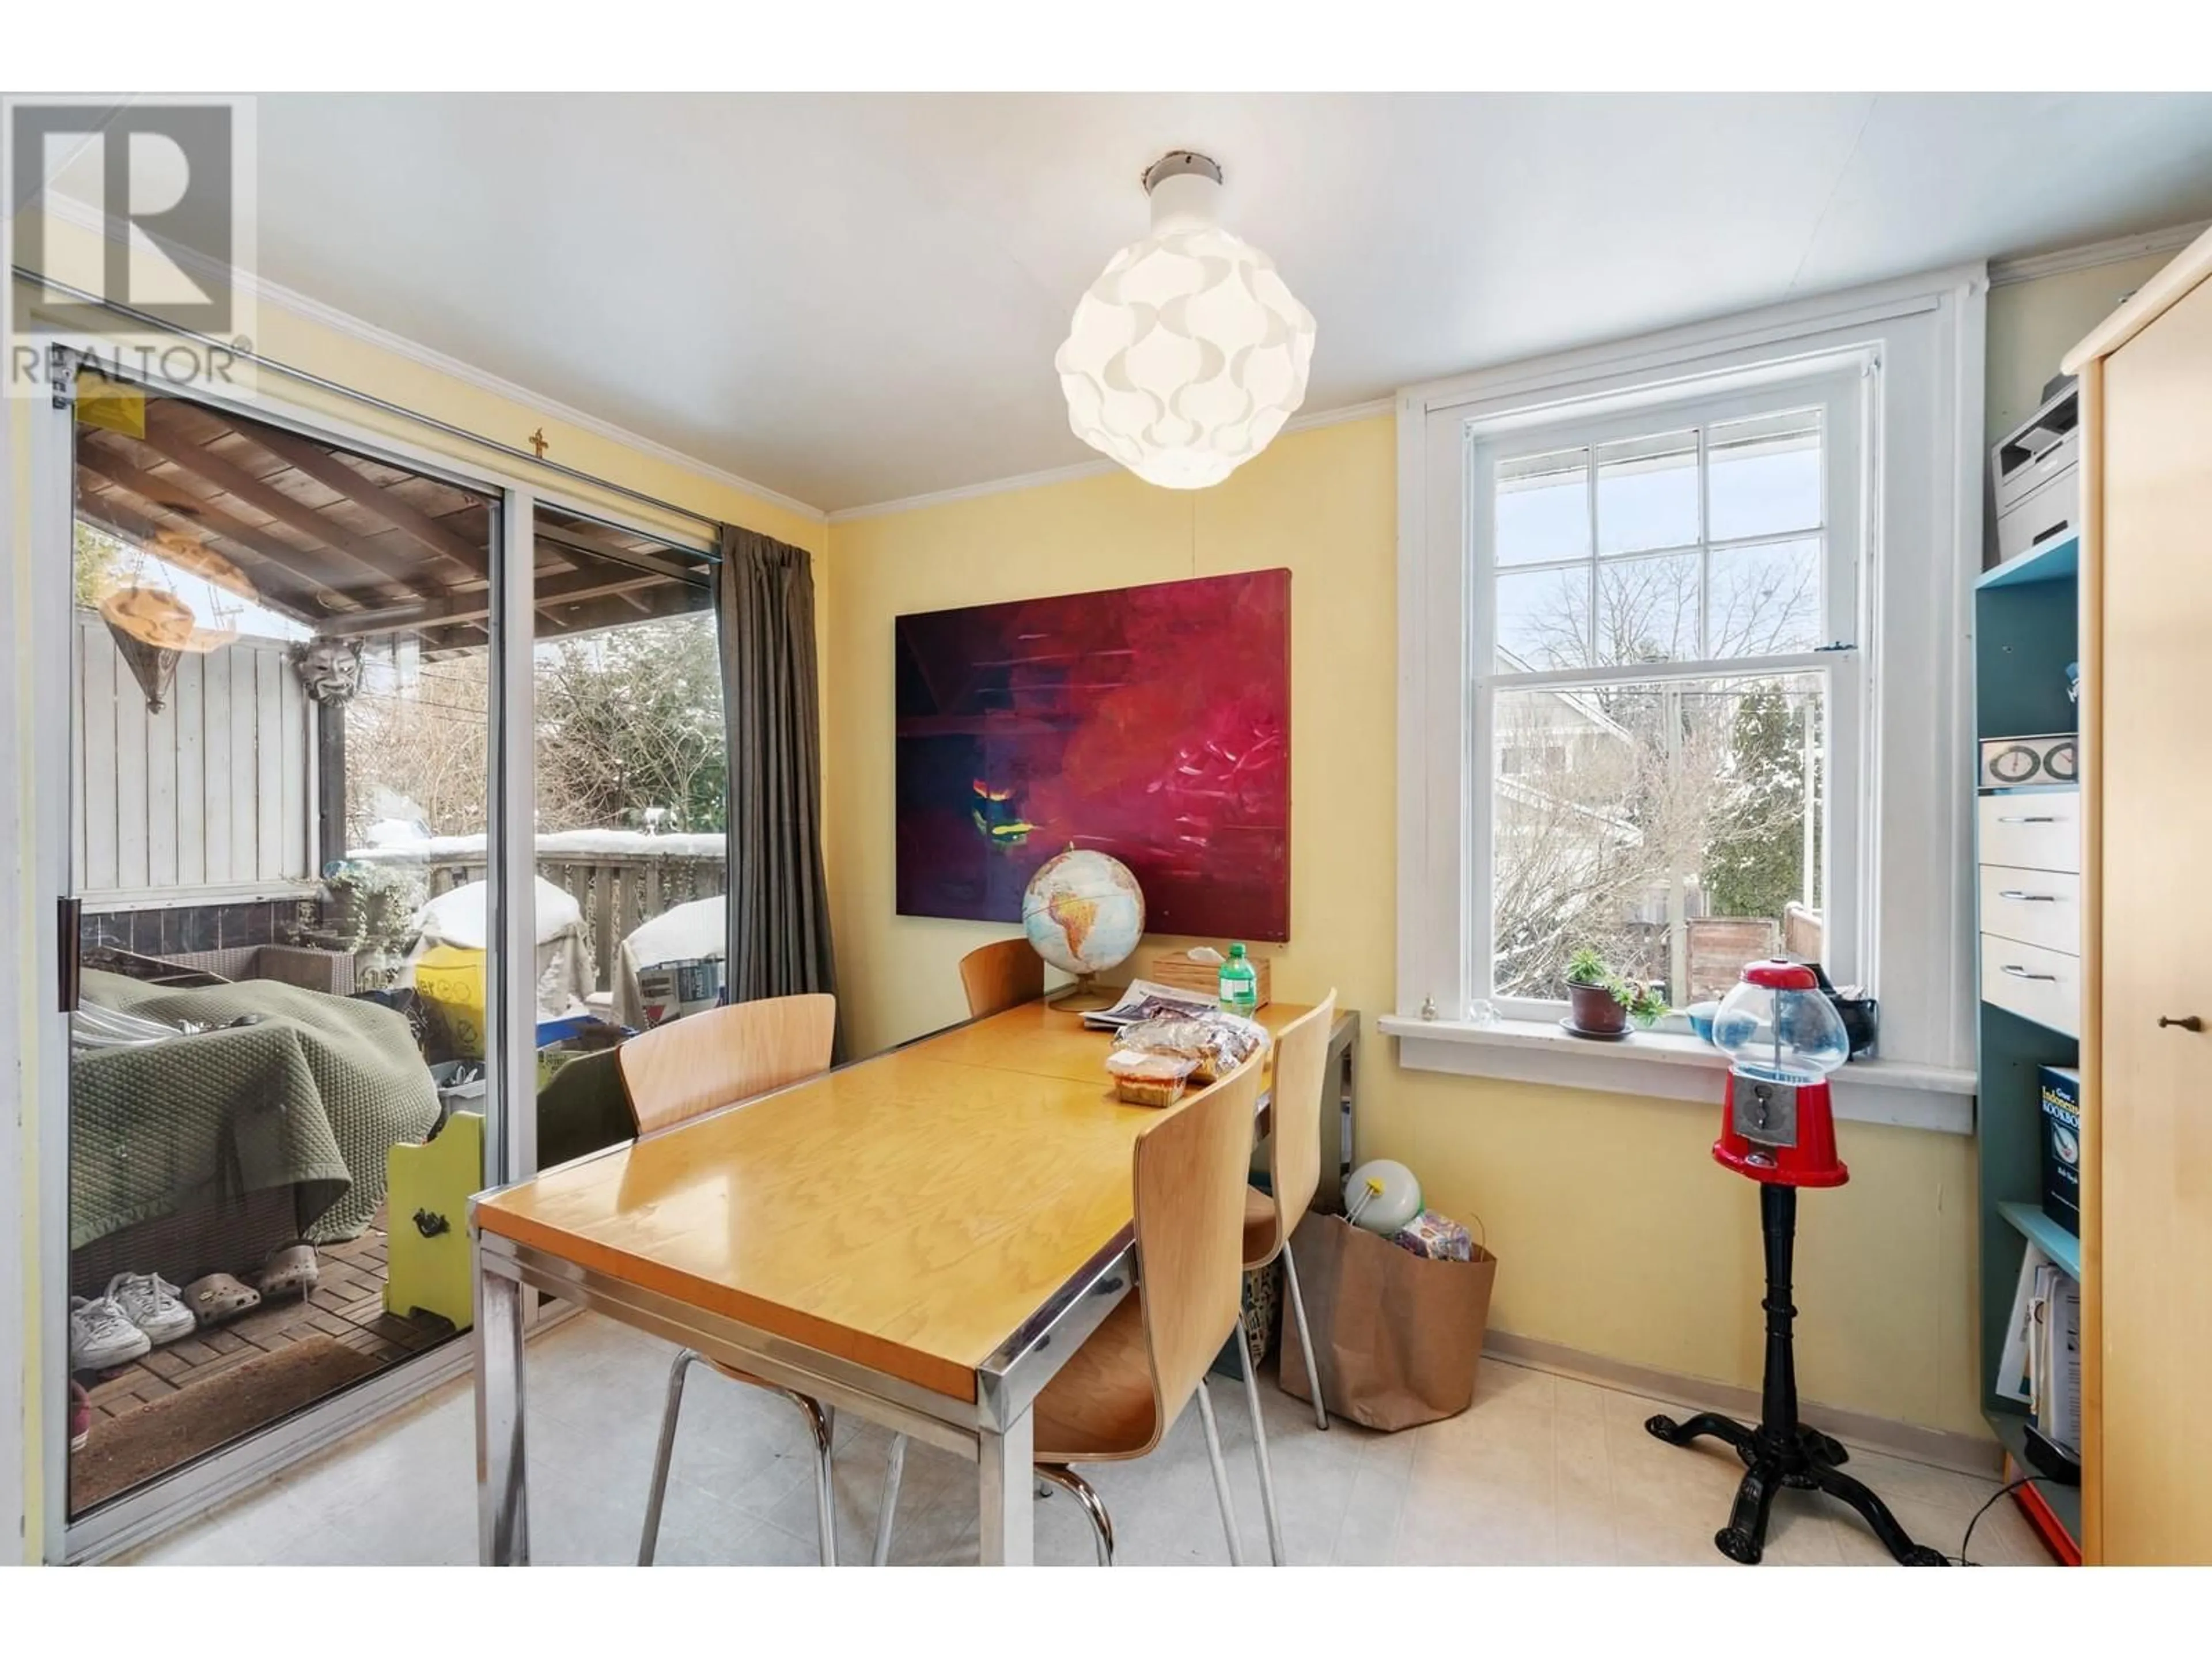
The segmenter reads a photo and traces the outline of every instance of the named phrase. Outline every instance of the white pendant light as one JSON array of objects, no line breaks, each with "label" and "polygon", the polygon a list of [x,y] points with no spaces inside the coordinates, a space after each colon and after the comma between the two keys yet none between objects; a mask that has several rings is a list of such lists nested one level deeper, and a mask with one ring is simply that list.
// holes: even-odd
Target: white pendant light
[{"label": "white pendant light", "polygon": [[1055,356],[1075,434],[1150,483],[1171,489],[1201,489],[1216,483],[1267,446],[1304,400],[1316,332],[1314,318],[1290,293],[1268,256],[1214,223],[1222,171],[1206,156],[1180,150],[1166,155],[1143,176],[1152,204],[1152,234],[1116,254],[1076,307],[1071,332]]}]

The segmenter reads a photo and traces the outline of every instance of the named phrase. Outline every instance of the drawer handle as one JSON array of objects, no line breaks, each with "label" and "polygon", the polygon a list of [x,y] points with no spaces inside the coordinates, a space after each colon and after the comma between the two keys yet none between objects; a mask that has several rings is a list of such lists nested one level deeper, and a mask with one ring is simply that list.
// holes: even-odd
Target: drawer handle
[{"label": "drawer handle", "polygon": [[2192,1015],[2177,1018],[2160,1017],[2157,1022],[2160,1029],[2173,1026],[2191,1032],[2201,1032],[2203,1029],[2203,1021],[2200,1017]]},{"label": "drawer handle", "polygon": [[2055,815],[2000,815],[1996,821],[2001,823],[2024,824],[2037,824],[2055,823],[2064,820]]},{"label": "drawer handle", "polygon": [[2000,890],[1997,895],[2001,899],[2029,902],[2055,902],[2059,901],[2059,895],[2046,893],[2033,893],[2020,890]]},{"label": "drawer handle", "polygon": [[2007,975],[2024,980],[2057,982],[2058,975],[2032,971],[2021,965],[2016,964],[2002,964],[2000,971]]}]

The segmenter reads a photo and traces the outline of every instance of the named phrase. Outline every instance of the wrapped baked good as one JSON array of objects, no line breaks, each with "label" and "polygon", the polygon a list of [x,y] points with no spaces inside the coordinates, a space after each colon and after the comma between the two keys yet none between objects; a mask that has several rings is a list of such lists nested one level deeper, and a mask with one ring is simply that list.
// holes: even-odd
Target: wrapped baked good
[{"label": "wrapped baked good", "polygon": [[1195,1059],[1145,1050],[1121,1048],[1109,1054],[1106,1068],[1115,1082],[1117,1097],[1127,1103],[1151,1107],[1166,1107],[1176,1103],[1198,1064]]},{"label": "wrapped baked good", "polygon": [[1187,1015],[1164,1016],[1133,1023],[1118,1032],[1114,1043],[1117,1050],[1138,1050],[1189,1059],[1195,1062],[1194,1079],[1200,1083],[1211,1083],[1224,1077],[1264,1048],[1268,1039],[1265,1029],[1255,1023],[1233,1015],[1203,1012]]}]

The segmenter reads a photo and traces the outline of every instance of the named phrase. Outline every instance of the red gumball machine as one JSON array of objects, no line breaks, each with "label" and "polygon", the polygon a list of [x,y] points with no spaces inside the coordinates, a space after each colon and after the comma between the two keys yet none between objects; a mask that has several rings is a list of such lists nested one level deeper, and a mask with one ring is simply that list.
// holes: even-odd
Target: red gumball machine
[{"label": "red gumball machine", "polygon": [[1714,1535],[1716,1547],[1730,1559],[1750,1565],[1761,1560],[1773,1498],[1784,1486],[1818,1490],[1850,1504],[1899,1562],[1912,1565],[1945,1565],[1942,1553],[1913,1541],[1876,1494],[1840,1469],[1849,1455],[1840,1443],[1798,1420],[1790,1292],[1797,1188],[1840,1187],[1850,1176],[1837,1152],[1827,1075],[1848,1060],[1849,1042],[1842,1021],[1810,968],[1778,959],[1749,964],[1714,1017],[1712,1042],[1731,1057],[1719,1138],[1711,1149],[1716,1162],[1759,1183],[1766,1282],[1766,1342],[1760,1423],[1755,1429],[1711,1412],[1680,1422],[1662,1414],[1646,1420],[1649,1432],[1674,1446],[1709,1435],[1731,1445],[1747,1466],[1728,1524]]}]

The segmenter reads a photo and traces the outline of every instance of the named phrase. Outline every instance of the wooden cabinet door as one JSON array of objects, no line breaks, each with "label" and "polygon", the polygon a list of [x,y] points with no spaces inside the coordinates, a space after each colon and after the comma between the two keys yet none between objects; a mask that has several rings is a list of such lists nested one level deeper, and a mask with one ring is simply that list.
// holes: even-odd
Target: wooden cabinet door
[{"label": "wooden cabinet door", "polygon": [[[2103,511],[2101,1051],[2098,1162],[2101,1184],[2102,1559],[2108,1563],[2212,1562],[2212,283],[2203,283],[2106,361],[2103,401]],[[2199,1033],[2157,1022],[2194,1015],[2204,1021]]]}]

